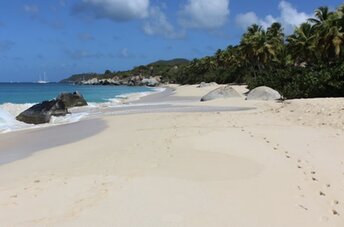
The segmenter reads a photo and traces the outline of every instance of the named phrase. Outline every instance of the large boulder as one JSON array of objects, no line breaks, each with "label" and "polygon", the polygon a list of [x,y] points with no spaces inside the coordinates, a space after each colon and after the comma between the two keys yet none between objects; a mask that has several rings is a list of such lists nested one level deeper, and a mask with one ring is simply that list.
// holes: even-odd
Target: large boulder
[{"label": "large boulder", "polygon": [[258,87],[250,91],[247,95],[247,100],[266,100],[264,101],[273,100],[278,100],[282,99],[282,97],[279,92],[269,87],[263,86],[259,87]]},{"label": "large boulder", "polygon": [[65,104],[66,108],[77,107],[83,106],[87,106],[88,105],[87,102],[82,95],[78,92],[75,92],[71,93],[62,93],[55,99],[60,100]]},{"label": "large boulder", "polygon": [[143,78],[141,75],[137,75],[135,76],[131,76],[128,81],[127,84],[129,86],[136,86],[141,85],[141,82]]},{"label": "large boulder", "polygon": [[49,123],[52,116],[64,116],[69,113],[64,103],[60,100],[52,100],[50,101],[44,101],[31,107],[18,115],[16,118],[19,122],[20,121],[30,124],[40,124]]},{"label": "large boulder", "polygon": [[88,85],[95,85],[99,84],[99,82],[97,78],[93,78],[85,81],[82,81],[81,84]]},{"label": "large boulder", "polygon": [[155,78],[148,78],[150,79],[144,78],[146,79],[142,79],[141,84],[146,86],[155,87],[159,85],[159,81]]},{"label": "large boulder", "polygon": [[227,86],[221,87],[214,90],[210,92],[201,98],[201,101],[207,101],[222,98],[238,98],[242,96],[235,90],[235,89],[228,85]]}]

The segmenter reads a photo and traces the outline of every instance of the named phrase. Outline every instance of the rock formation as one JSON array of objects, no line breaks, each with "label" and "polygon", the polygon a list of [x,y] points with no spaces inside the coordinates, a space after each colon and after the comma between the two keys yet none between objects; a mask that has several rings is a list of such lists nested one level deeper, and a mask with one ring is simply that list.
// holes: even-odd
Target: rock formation
[{"label": "rock formation", "polygon": [[205,95],[201,98],[201,101],[207,101],[215,99],[224,98],[238,98],[242,96],[235,90],[235,89],[228,85],[227,86],[221,87],[214,90]]},{"label": "rock formation", "polygon": [[87,102],[82,95],[78,92],[73,92],[75,93],[62,93],[55,99],[60,100],[65,104],[66,108],[76,107],[80,106],[84,106],[88,105]]},{"label": "rock formation", "polygon": [[258,87],[250,91],[247,95],[247,100],[262,100],[266,101],[271,100],[278,100],[282,99],[282,98],[281,94],[277,91],[269,87],[263,86],[259,87]]},{"label": "rock formation", "polygon": [[52,100],[50,101],[44,101],[31,107],[18,115],[16,118],[19,122],[20,121],[30,124],[38,124],[49,123],[52,116],[64,116],[69,113],[64,103],[60,100]]}]

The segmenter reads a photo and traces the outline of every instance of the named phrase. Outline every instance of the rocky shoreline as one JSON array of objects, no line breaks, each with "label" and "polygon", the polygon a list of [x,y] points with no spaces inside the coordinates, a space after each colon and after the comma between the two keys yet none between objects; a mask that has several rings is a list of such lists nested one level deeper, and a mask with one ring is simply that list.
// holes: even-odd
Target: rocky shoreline
[{"label": "rocky shoreline", "polygon": [[87,101],[84,98],[78,91],[73,93],[62,93],[56,98],[52,100],[47,100],[37,104],[24,111],[17,116],[16,120],[29,124],[36,124],[34,125],[40,124],[49,123],[53,115],[56,117],[61,116],[65,116],[70,113],[68,110],[68,108],[84,106],[88,105]]},{"label": "rocky shoreline", "polygon": [[138,76],[133,76],[126,78],[112,77],[114,78],[104,78],[102,79],[94,78],[87,80],[83,80],[79,82],[75,82],[75,84],[82,85],[103,85],[124,86],[144,86],[155,87],[159,86],[161,82],[161,78],[159,76],[149,77],[149,78],[141,76],[142,75],[136,75]]}]

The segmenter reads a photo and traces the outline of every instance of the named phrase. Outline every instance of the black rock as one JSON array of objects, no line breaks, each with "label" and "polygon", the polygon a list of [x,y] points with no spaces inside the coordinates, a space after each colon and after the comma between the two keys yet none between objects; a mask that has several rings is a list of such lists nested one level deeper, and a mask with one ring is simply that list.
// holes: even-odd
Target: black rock
[{"label": "black rock", "polygon": [[60,100],[52,100],[50,101],[44,101],[31,107],[18,115],[16,118],[19,122],[20,121],[30,124],[40,124],[49,123],[52,116],[64,116],[69,113],[64,103]]},{"label": "black rock", "polygon": [[73,92],[75,93],[61,93],[56,99],[56,100],[60,100],[65,104],[66,108],[77,107],[82,106],[86,106],[88,105],[87,102],[82,95],[78,92]]}]

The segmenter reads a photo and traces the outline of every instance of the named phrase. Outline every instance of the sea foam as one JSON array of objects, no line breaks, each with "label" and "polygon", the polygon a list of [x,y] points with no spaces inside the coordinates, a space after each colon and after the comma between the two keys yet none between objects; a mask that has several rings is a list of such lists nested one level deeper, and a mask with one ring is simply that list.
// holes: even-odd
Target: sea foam
[{"label": "sea foam", "polygon": [[165,90],[165,88],[154,88],[153,91],[148,92],[144,92],[128,93],[115,96],[113,99],[109,99],[105,102],[98,103],[90,102],[88,106],[82,107],[71,108],[70,111],[72,113],[62,117],[52,117],[50,123],[45,124],[37,125],[26,124],[22,122],[16,120],[16,118],[20,113],[34,105],[34,103],[18,104],[10,103],[0,104],[0,133],[4,133],[8,132],[21,130],[25,129],[46,127],[77,122],[85,118],[92,116],[98,115],[102,113],[101,109],[106,109],[110,108],[128,106],[129,103],[136,101],[145,96],[152,94],[161,92]]}]

